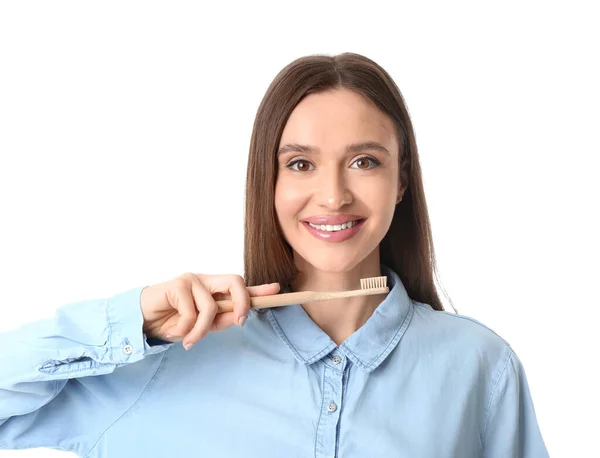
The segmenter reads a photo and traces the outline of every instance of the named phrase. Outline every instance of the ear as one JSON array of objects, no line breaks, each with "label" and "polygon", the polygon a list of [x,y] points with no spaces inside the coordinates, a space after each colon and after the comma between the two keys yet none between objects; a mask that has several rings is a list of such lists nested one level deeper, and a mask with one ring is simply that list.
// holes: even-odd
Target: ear
[{"label": "ear", "polygon": [[400,189],[397,196],[396,203],[397,204],[399,204],[401,200],[402,202],[403,195],[406,189],[407,188],[400,188]]}]

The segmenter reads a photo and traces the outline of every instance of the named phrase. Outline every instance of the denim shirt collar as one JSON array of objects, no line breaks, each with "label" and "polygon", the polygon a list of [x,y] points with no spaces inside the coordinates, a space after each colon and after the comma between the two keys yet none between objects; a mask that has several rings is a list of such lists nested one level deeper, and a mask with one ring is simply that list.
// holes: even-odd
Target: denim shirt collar
[{"label": "denim shirt collar", "polygon": [[[413,312],[413,305],[398,274],[381,263],[381,273],[386,276],[390,291],[368,320],[339,346],[339,351],[355,364],[367,372],[371,372],[379,366],[397,345],[410,323]],[[278,335],[300,363],[307,365],[311,364],[327,355],[338,346],[309,316],[300,304],[268,309],[266,315]]]}]

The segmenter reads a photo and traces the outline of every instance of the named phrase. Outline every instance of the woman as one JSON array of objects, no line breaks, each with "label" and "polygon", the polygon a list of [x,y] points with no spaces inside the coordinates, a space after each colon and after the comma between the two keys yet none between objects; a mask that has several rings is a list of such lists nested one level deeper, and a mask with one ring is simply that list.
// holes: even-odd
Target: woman
[{"label": "woman", "polygon": [[[508,343],[473,319],[444,312],[434,285],[434,251],[412,124],[398,87],[381,67],[363,56],[348,53],[336,56],[311,56],[298,59],[283,69],[270,86],[258,110],[252,134],[247,177],[245,236],[245,276],[186,274],[164,283],[130,290],[104,300],[83,301],[61,307],[53,319],[30,324],[0,337],[1,348],[11,348],[0,357],[0,448],[50,447],[73,452],[79,456],[116,458],[200,456],[213,457],[544,457],[547,453],[537,423],[523,367]],[[388,279],[390,293],[249,311],[249,297],[286,291],[358,289],[359,279],[383,275]],[[235,311],[216,315],[215,300],[230,297],[235,301]]]}]

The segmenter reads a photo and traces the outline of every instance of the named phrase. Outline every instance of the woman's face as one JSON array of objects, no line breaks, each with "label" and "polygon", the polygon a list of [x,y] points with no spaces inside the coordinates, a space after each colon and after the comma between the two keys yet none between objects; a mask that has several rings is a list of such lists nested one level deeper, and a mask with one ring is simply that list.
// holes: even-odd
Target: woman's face
[{"label": "woman's face", "polygon": [[[399,195],[398,170],[398,146],[393,121],[362,95],[346,89],[337,89],[327,92],[308,95],[294,109],[284,129],[279,146],[278,171],[275,193],[275,208],[285,239],[293,249],[296,263],[303,260],[321,271],[348,272],[375,250],[389,229]],[[351,220],[362,220],[357,226],[330,232],[310,228],[306,219],[323,218],[312,222],[333,226]]]}]

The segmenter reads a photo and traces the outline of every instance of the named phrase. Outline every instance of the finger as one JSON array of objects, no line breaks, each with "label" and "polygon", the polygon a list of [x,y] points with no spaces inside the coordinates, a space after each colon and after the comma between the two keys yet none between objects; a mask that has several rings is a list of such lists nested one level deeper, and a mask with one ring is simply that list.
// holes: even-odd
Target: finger
[{"label": "finger", "polygon": [[[280,289],[280,285],[277,281],[275,283],[259,285],[247,287],[248,292],[251,297],[256,296],[277,294]],[[231,300],[231,294],[227,293],[216,292],[212,294],[215,301],[226,300]]]},{"label": "finger", "polygon": [[216,315],[214,320],[211,326],[210,331],[218,331],[226,329],[234,324],[234,312],[223,312]]},{"label": "finger", "polygon": [[176,336],[183,336],[192,328],[197,318],[197,309],[192,295],[189,288],[189,285],[185,279],[182,279],[174,288],[166,291],[167,300],[178,312],[180,316],[176,325],[169,330],[169,334]]},{"label": "finger", "polygon": [[280,284],[277,282],[275,283],[258,285],[247,287],[250,297],[265,295],[270,295],[277,294],[280,289]]},{"label": "finger", "polygon": [[[246,289],[250,297],[263,296],[270,295],[274,295],[278,293],[280,289],[280,284],[276,282],[276,283],[257,285],[251,286]],[[242,326],[244,324],[243,322],[238,325]],[[236,305],[234,301],[234,310]],[[240,315],[242,318],[244,317]]]},{"label": "finger", "polygon": [[184,337],[185,336],[179,336],[168,334],[166,337],[167,341],[176,342],[178,342],[183,341]]},{"label": "finger", "polygon": [[241,326],[247,317],[250,306],[250,300],[249,293],[244,280],[240,275],[220,275],[216,276],[204,276],[205,281],[209,282],[209,291],[213,297],[216,294],[230,294],[234,304],[233,309],[235,323]]},{"label": "finger", "polygon": [[255,296],[262,295],[276,294],[279,289],[279,284],[258,285],[253,287],[247,287],[243,278],[236,274],[232,279],[232,283],[230,287],[231,296],[234,303],[234,322],[240,326],[242,326],[247,318],[251,304],[250,299],[251,294]]},{"label": "finger", "polygon": [[[216,315],[210,330],[215,331],[223,330],[231,326],[236,323],[236,322],[233,310],[232,312],[223,312]],[[256,285],[258,286],[247,287],[250,296],[255,296],[276,294],[279,291],[280,287],[279,283],[272,283],[274,284]],[[231,299],[230,294],[214,293],[215,300],[227,299]]]},{"label": "finger", "polygon": [[[199,274],[191,274],[200,280],[203,285],[207,285],[210,293],[217,300],[230,299],[229,288],[230,282],[226,280],[228,276],[221,275]],[[274,283],[257,285],[246,287],[248,289],[250,296],[263,295],[270,295],[278,292],[280,288],[280,284],[277,282]],[[233,275],[230,277],[238,277],[244,279],[238,275]]]},{"label": "finger", "polygon": [[247,318],[250,307],[250,297],[249,292],[243,279],[241,276],[235,276],[231,278],[231,284],[229,288],[234,305],[233,306],[234,322],[240,326],[242,326]]},{"label": "finger", "polygon": [[206,335],[209,330],[212,323],[218,310],[216,303],[209,291],[197,278],[191,279],[191,287],[192,293],[196,307],[199,312],[195,323],[193,327],[185,337],[183,342],[184,346],[188,344],[195,344]]}]

